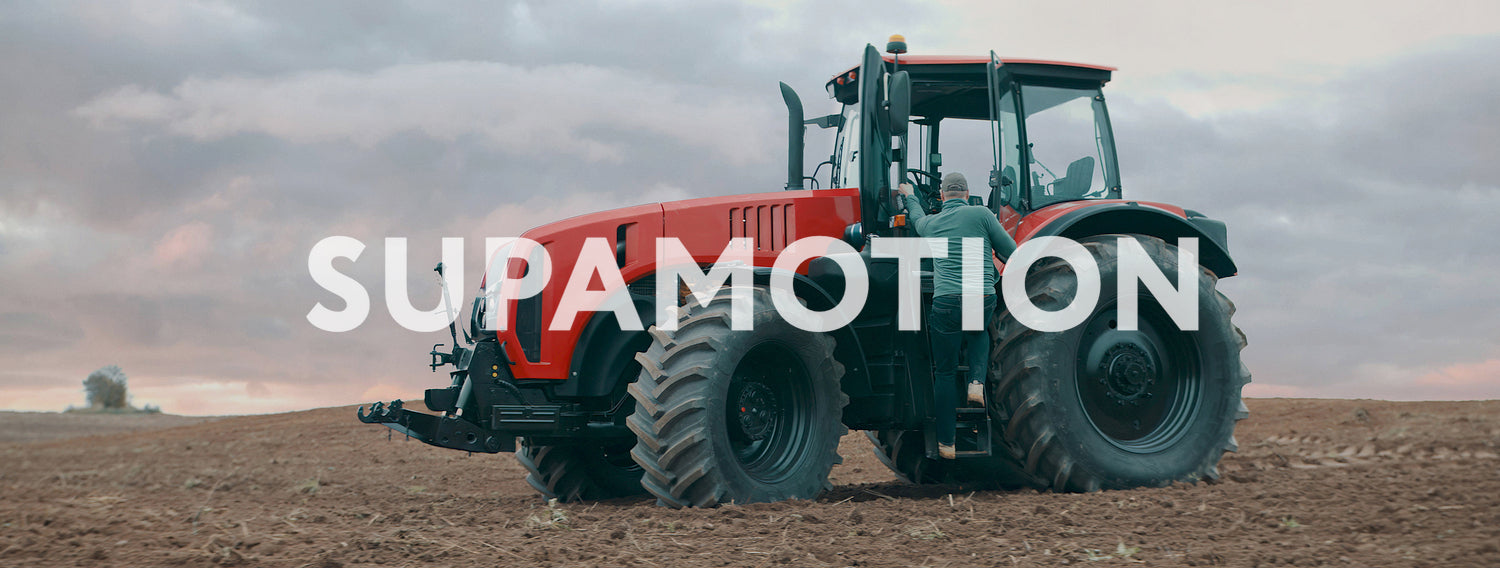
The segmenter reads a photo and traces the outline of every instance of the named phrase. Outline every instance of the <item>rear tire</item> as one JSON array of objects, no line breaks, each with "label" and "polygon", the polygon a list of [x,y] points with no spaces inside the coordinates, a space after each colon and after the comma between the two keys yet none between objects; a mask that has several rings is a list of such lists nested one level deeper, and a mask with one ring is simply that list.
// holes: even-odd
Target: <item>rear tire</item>
[{"label": "rear tire", "polygon": [[[991,375],[990,411],[1011,454],[1029,474],[1058,491],[1088,491],[1160,485],[1218,477],[1217,465],[1224,452],[1238,449],[1233,434],[1235,423],[1249,414],[1239,395],[1251,376],[1239,357],[1245,342],[1243,333],[1230,322],[1235,306],[1216,290],[1217,276],[1200,266],[1198,331],[1180,331],[1156,301],[1140,287],[1139,331],[1116,330],[1118,237],[1134,237],[1171,281],[1177,273],[1177,248],[1157,238],[1135,235],[1107,235],[1079,240],[1097,261],[1103,288],[1094,312],[1080,325],[1064,332],[1044,333],[1028,329],[1007,311],[1002,318]],[[1072,300],[1078,283],[1069,265],[1054,257],[1037,262],[1026,277],[1026,290],[1033,304],[1046,311],[1060,310]]]},{"label": "rear tire", "polygon": [[646,492],[641,486],[641,470],[629,457],[630,443],[585,444],[558,446],[532,445],[523,440],[521,449],[516,452],[517,460],[527,471],[526,481],[546,499],[556,499],[563,502],[606,499],[641,495]]},{"label": "rear tire", "polygon": [[772,307],[768,290],[758,287],[753,290],[754,314],[753,331],[731,331],[731,306],[729,290],[721,291],[706,307],[694,306],[680,319],[678,331],[649,330],[654,340],[647,352],[637,355],[643,371],[628,390],[635,400],[635,411],[627,423],[639,440],[631,454],[644,471],[642,485],[664,505],[675,508],[814,498],[825,488],[830,469],[841,460],[837,452],[840,439],[847,431],[840,419],[848,399],[839,386],[844,367],[833,358],[834,342],[830,335],[802,330],[785,321]]}]

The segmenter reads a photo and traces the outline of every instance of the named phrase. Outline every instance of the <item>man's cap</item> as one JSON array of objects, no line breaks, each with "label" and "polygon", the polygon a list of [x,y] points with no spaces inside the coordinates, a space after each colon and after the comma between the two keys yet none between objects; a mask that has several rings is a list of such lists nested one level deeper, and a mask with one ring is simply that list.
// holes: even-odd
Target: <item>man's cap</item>
[{"label": "man's cap", "polygon": [[967,192],[968,188],[965,176],[960,173],[954,172],[945,175],[942,180],[940,189],[944,192],[956,192],[960,191]]}]

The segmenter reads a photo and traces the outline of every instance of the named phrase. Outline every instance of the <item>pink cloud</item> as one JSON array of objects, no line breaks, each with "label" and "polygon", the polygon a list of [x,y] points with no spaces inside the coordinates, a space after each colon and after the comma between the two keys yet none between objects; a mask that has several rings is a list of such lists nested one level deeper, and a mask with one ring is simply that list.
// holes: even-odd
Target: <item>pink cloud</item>
[{"label": "pink cloud", "polygon": [[191,267],[199,265],[211,252],[213,232],[209,225],[199,220],[178,227],[170,232],[157,243],[153,251],[153,259],[158,266],[171,266],[178,265]]},{"label": "pink cloud", "polygon": [[407,400],[416,399],[420,399],[421,395],[414,395],[414,391],[407,387],[388,384],[379,384],[365,390],[360,396],[360,401],[387,401],[397,399],[403,399]]},{"label": "pink cloud", "polygon": [[1500,390],[1500,359],[1492,359],[1481,362],[1453,364],[1423,375],[1415,382],[1420,385],[1463,391],[1488,391],[1492,394]]}]

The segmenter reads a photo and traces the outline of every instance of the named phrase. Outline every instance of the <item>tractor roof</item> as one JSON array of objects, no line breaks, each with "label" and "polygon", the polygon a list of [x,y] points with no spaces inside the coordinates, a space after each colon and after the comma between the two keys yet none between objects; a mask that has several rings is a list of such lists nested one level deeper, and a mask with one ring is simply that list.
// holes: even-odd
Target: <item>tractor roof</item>
[{"label": "tractor roof", "polygon": [[[990,62],[989,56],[903,55],[899,61],[900,69],[908,72],[912,81],[912,115],[925,117],[988,118],[989,106],[984,94],[987,90],[986,67]],[[1016,79],[1028,84],[1081,88],[1099,88],[1109,81],[1115,68],[1097,65],[1032,59],[1000,58],[998,67],[1001,82]],[[828,92],[842,104],[851,104],[857,100],[857,66],[830,79],[827,84]],[[885,54],[886,70],[894,70],[897,63],[892,55]]]},{"label": "tractor roof", "polygon": [[[953,64],[983,64],[989,61],[989,56],[945,55],[904,55],[901,59],[901,64],[920,65]],[[1000,58],[1000,64],[1037,64],[1080,68],[1107,71],[1115,71],[1114,67],[1089,64],[1047,60],[1015,58]],[[895,63],[895,57],[890,54],[883,54],[883,60],[888,63]]]}]

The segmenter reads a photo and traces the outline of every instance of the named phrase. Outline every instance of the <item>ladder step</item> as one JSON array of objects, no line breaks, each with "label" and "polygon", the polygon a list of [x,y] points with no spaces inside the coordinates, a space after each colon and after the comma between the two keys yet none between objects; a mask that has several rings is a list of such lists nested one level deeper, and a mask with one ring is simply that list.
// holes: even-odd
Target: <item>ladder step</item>
[{"label": "ladder step", "polygon": [[[956,452],[957,457],[987,457],[992,455],[991,432],[992,421],[987,411],[982,408],[958,408],[957,413],[956,427],[960,438],[968,438],[969,443],[960,443],[964,448]],[[973,438],[969,438],[963,434],[973,434]]]},{"label": "ladder step", "polygon": [[[992,420],[985,408],[961,407],[955,409],[955,427],[959,449],[955,453],[958,458],[985,457],[992,456],[991,432]],[[925,429],[926,454],[928,458],[938,459],[936,435],[930,418]]]}]

